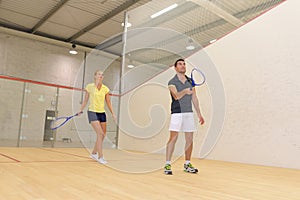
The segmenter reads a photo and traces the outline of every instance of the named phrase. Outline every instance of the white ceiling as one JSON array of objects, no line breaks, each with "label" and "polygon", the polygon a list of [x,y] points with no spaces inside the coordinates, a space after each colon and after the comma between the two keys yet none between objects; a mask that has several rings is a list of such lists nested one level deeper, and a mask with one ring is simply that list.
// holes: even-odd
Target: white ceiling
[{"label": "white ceiling", "polygon": [[[164,29],[171,29],[192,38],[194,41],[202,46],[207,46],[212,39],[218,39],[284,1],[285,0],[0,0],[0,26],[32,34],[93,48],[98,48],[117,55],[121,54],[121,43],[123,27],[120,25],[124,20],[124,12],[127,11],[128,15],[128,21],[133,24],[128,30],[145,27],[158,27]],[[151,15],[175,3],[179,4],[176,8],[154,19],[149,18]],[[177,40],[179,39],[171,36],[168,40]],[[154,39],[153,43],[162,42]]]}]

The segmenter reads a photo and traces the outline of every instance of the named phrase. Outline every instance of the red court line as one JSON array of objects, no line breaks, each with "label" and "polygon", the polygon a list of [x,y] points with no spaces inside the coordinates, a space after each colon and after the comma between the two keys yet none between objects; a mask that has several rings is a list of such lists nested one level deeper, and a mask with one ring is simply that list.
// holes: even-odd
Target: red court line
[{"label": "red court line", "polygon": [[[0,75],[0,79],[4,79],[16,81],[22,82],[31,83],[39,85],[43,85],[52,87],[56,87],[66,89],[81,91],[84,91],[84,89],[72,87],[71,86],[67,86],[55,84],[44,82],[31,80],[29,79],[25,79],[11,76],[5,75]],[[113,94],[111,93],[108,95],[115,96],[122,96],[118,94]]]},{"label": "red court line", "polygon": [[96,161],[89,159],[91,160],[85,160],[79,161],[81,160],[75,161],[67,161],[62,160],[60,161],[56,160],[50,161],[52,160],[46,161],[48,160],[38,161],[22,161],[22,163],[72,163],[87,162],[92,162],[92,161],[96,162]]},{"label": "red court line", "polygon": [[70,153],[63,152],[49,149],[41,148],[39,148],[39,149],[52,152],[57,153],[68,155],[69,155],[82,158],[88,158],[88,156],[82,156]]},{"label": "red court line", "polygon": [[[26,163],[70,163],[74,162],[72,163],[85,162],[90,162],[94,161],[95,162],[94,160],[90,160],[74,161],[58,161],[56,160],[52,161],[48,160],[50,161],[42,160],[44,161],[20,161],[17,163],[23,163],[21,164]],[[2,161],[4,162],[0,162],[0,164],[16,164],[16,162]]]},{"label": "red court line", "polygon": [[16,162],[22,162],[16,159],[1,153],[0,154],[0,155],[7,158]]},{"label": "red court line", "polygon": [[17,81],[31,83],[35,84],[48,86],[53,87],[57,87],[66,89],[77,90],[81,91],[82,90],[81,88],[77,88],[68,86],[61,85],[49,83],[38,81],[36,81],[28,79],[19,78],[11,76],[4,75],[0,75],[0,78],[5,79]]},{"label": "red court line", "polygon": [[[16,81],[23,82],[31,83],[39,85],[43,85],[51,87],[55,87],[67,89],[80,91],[84,91],[84,89],[67,86],[55,84],[48,83],[46,82],[36,81],[28,79],[26,79],[10,76],[4,75],[0,75],[0,79],[4,79]],[[113,96],[117,96],[117,97],[125,95],[130,92],[144,84],[148,81],[149,81],[165,71],[169,69],[167,68],[168,69],[164,69],[163,71],[158,73],[146,80],[142,83],[140,85],[136,86],[133,88],[121,94],[115,94],[111,93],[108,95]]]},{"label": "red court line", "polygon": [[[62,162],[60,163],[69,162],[89,162],[94,160],[88,158],[88,156],[82,156],[70,153],[62,152],[54,150],[47,149],[41,148],[36,148],[38,149],[46,151],[49,151],[54,153],[58,153],[62,154],[69,155],[82,158],[86,158],[88,160],[76,161],[47,161],[48,160],[40,161],[20,161],[18,160],[1,153],[0,154],[1,155],[12,160],[16,162],[29,163],[52,163],[50,162],[57,163],[55,162],[59,163]],[[5,163],[11,163],[13,162],[3,161],[5,162],[0,162],[0,164]]]}]

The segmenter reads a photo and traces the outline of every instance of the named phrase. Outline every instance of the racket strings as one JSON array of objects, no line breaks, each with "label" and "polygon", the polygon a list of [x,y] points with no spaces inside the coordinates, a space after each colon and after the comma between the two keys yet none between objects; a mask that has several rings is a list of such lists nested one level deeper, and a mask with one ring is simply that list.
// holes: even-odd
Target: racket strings
[{"label": "racket strings", "polygon": [[58,118],[52,121],[51,126],[52,129],[55,129],[63,125],[67,120],[67,118],[61,117],[63,118]]},{"label": "racket strings", "polygon": [[198,86],[204,84],[204,83],[206,79],[203,73],[198,69],[194,68],[191,73],[191,77],[194,82],[195,86]]}]

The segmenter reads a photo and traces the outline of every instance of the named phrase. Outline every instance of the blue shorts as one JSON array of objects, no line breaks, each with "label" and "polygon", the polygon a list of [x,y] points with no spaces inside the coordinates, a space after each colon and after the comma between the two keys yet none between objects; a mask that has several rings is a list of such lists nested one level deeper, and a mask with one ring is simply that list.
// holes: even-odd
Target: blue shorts
[{"label": "blue shorts", "polygon": [[105,112],[101,113],[94,112],[92,111],[88,111],[88,119],[90,124],[93,120],[94,121],[106,122],[106,116]]}]

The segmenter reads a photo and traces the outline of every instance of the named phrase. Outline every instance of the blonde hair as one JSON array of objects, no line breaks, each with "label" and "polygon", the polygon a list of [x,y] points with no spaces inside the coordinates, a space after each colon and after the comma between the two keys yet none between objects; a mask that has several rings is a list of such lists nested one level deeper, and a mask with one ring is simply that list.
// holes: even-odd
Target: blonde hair
[{"label": "blonde hair", "polygon": [[99,70],[96,70],[94,73],[94,79],[95,81],[95,77],[97,74],[97,73],[101,72],[99,73],[103,74],[103,71]]}]

